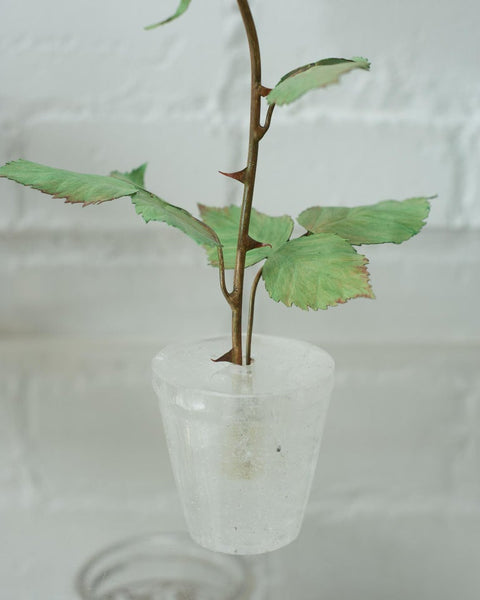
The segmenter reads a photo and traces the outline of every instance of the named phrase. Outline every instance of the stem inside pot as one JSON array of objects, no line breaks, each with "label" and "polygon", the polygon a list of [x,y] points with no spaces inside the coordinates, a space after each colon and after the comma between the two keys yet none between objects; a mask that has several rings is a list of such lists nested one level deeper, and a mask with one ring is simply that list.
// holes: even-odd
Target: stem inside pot
[{"label": "stem inside pot", "polygon": [[223,471],[229,479],[249,480],[261,475],[264,469],[261,448],[265,424],[263,414],[262,404],[254,395],[251,366],[247,366],[230,373],[233,395],[242,396],[242,400],[238,404],[230,423],[226,423],[222,462]]}]

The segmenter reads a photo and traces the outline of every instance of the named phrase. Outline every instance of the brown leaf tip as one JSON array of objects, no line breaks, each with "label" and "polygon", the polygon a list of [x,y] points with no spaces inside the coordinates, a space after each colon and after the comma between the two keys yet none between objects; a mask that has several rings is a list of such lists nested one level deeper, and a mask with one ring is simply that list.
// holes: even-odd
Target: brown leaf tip
[{"label": "brown leaf tip", "polygon": [[365,256],[364,265],[357,267],[360,272],[365,280],[368,290],[369,291],[363,294],[359,294],[351,298],[366,297],[364,298],[376,299],[375,295],[371,286],[370,278],[370,274],[366,266],[369,261]]}]

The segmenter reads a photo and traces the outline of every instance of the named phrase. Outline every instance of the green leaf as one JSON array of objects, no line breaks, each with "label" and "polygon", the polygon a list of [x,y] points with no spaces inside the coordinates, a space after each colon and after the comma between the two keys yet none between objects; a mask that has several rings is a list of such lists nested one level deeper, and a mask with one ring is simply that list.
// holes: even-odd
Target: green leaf
[{"label": "green leaf", "polygon": [[146,164],[128,173],[113,172],[111,176],[104,176],[84,174],[58,169],[20,159],[0,167],[0,177],[4,177],[51,195],[56,198],[65,198],[68,203],[96,204],[125,196],[130,196],[138,214],[142,215],[145,221],[162,221],[178,228],[188,235],[198,243],[205,246],[219,246],[220,242],[214,231],[185,210],[170,204],[151,193],[143,189],[143,180]]},{"label": "green leaf", "polygon": [[130,182],[137,186],[144,187],[144,181],[145,173],[147,166],[147,162],[137,168],[125,173],[117,171],[110,172],[110,176]]},{"label": "green leaf", "polygon": [[68,203],[96,204],[125,196],[129,196],[137,191],[137,187],[130,182],[107,176],[84,174],[53,168],[21,159],[0,166],[0,177],[4,177],[51,195],[56,198],[65,198]]},{"label": "green leaf", "polygon": [[190,4],[191,0],[180,0],[180,3],[176,11],[173,15],[166,19],[160,22],[145,27],[146,30],[150,30],[156,28],[172,21],[181,16],[188,8]]},{"label": "green leaf", "polygon": [[410,238],[419,232],[424,225],[430,209],[429,198],[419,197],[406,199],[402,201],[388,200],[371,205],[350,208],[344,207],[312,207],[302,212],[298,218],[298,222],[309,231],[315,233],[335,233],[354,245],[388,243],[394,243],[398,244]]},{"label": "green leaf", "polygon": [[213,247],[212,253],[217,254],[216,247],[221,245],[220,241],[214,231],[204,223],[194,217],[186,210],[168,203],[150,192],[143,190],[139,190],[136,194],[132,196],[132,201],[138,214],[142,216],[146,223],[150,221],[161,221],[180,229],[195,241],[201,245]]},{"label": "green leaf", "polygon": [[358,297],[375,298],[369,283],[369,274],[365,265],[369,262],[366,257],[358,253],[348,242],[336,235],[330,234],[317,234],[298,238],[285,243],[269,256],[263,268],[263,277],[266,288],[271,298],[288,306],[295,305],[303,309],[325,309]]},{"label": "green leaf", "polygon": [[[289,239],[293,229],[293,221],[290,216],[271,217],[252,208],[249,232],[250,237],[263,244],[268,244],[267,246],[255,248],[247,252],[246,259],[246,267],[250,266],[264,259],[275,249]],[[222,208],[208,207],[203,205],[199,205],[201,217],[217,234],[223,246],[225,268],[232,270],[235,266],[237,243],[241,210],[238,206],[232,205]],[[210,263],[216,267],[218,263],[217,251],[211,249],[206,249]]]},{"label": "green leaf", "polygon": [[327,86],[339,82],[340,76],[355,69],[360,69],[369,70],[370,64],[367,59],[359,57],[355,57],[349,60],[345,59],[333,58],[325,59],[298,68],[288,73],[281,78],[279,82],[267,96],[267,103],[281,105],[291,103],[310,90]]}]

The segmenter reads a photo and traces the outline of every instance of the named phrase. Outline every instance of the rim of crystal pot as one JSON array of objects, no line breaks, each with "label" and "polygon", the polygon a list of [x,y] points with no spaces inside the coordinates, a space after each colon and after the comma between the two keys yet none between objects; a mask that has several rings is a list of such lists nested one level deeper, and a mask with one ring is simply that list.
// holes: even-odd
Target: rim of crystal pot
[{"label": "rim of crystal pot", "polygon": [[[212,342],[219,340],[230,340],[230,336],[226,334],[203,338],[193,338],[169,344],[163,347],[153,358],[151,362],[152,366],[154,385],[157,378],[178,389],[201,393],[207,393],[210,397],[215,396],[234,399],[237,398],[253,398],[266,397],[274,395],[272,392],[239,393],[220,391],[197,386],[186,385],[170,380],[163,373],[159,374],[155,365],[164,358],[168,358],[167,352],[174,352],[180,349],[197,344]],[[292,342],[308,347],[322,355],[328,362],[328,372],[323,375],[320,380],[326,380],[334,375],[335,362],[332,356],[324,349],[317,344],[296,338],[292,338],[265,334],[253,334],[252,339],[252,345],[253,349],[251,365],[238,365],[231,363],[222,363],[239,372],[247,372],[251,371],[255,361],[255,340],[280,340],[287,343]],[[293,386],[283,389],[284,393],[288,393],[294,390],[298,386]],[[315,387],[314,385],[305,386],[306,389]],[[243,338],[244,343],[246,337],[244,333]]]}]

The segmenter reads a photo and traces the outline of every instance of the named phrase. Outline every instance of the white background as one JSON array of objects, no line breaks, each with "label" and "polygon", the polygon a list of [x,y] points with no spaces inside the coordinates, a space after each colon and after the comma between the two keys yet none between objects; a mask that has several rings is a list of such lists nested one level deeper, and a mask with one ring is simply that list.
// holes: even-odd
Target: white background
[{"label": "white background", "polygon": [[[367,56],[373,69],[348,74],[339,86],[310,93],[291,107],[276,109],[271,129],[261,144],[255,206],[264,213],[297,215],[310,205],[362,205],[385,199],[437,194],[426,230],[404,245],[365,248],[377,301],[358,300],[325,312],[307,313],[277,305],[259,290],[256,331],[309,339],[326,347],[337,358],[338,380],[304,533],[296,544],[267,558],[265,565],[272,598],[331,599],[478,599],[480,578],[475,560],[480,541],[480,320],[477,306],[480,289],[480,47],[480,10],[476,1],[412,0],[312,0],[273,2],[252,2],[263,53],[264,85],[271,86],[291,68],[329,56]],[[104,545],[129,534],[164,528],[184,529],[149,381],[149,359],[159,347],[175,339],[216,334],[229,329],[229,312],[201,248],[165,224],[143,224],[127,199],[83,209],[1,180],[0,199],[0,573],[4,597],[10,600],[71,600],[71,580],[83,560]],[[66,169],[105,174],[114,169],[128,170],[148,160],[147,186],[166,200],[195,212],[197,202],[219,206],[240,202],[241,186],[217,173],[245,167],[248,119],[249,63],[242,26],[233,0],[194,1],[182,19],[149,33],[141,28],[175,11],[175,2],[0,0],[0,163],[20,157]]]}]

